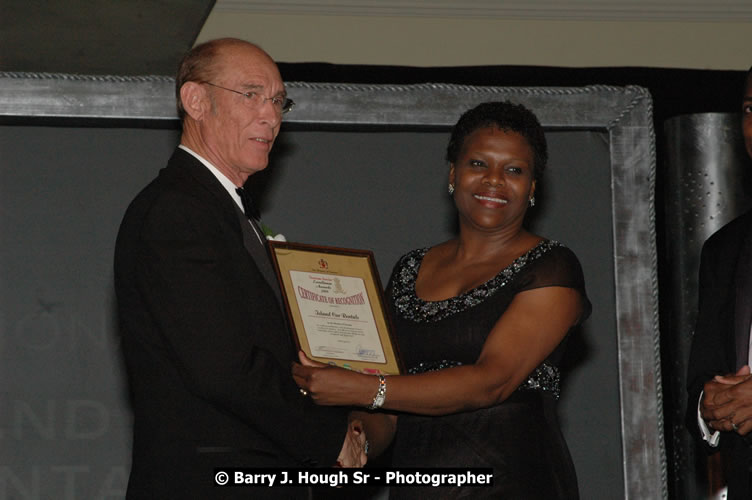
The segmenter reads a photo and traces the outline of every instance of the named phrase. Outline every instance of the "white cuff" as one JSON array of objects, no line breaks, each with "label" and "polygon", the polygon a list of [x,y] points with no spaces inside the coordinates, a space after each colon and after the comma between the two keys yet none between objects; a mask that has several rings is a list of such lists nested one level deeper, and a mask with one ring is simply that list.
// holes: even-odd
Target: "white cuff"
[{"label": "white cuff", "polygon": [[711,432],[703,418],[701,417],[700,408],[700,403],[704,395],[704,391],[702,391],[699,398],[697,406],[697,417],[698,425],[700,429],[703,440],[707,442],[711,447],[717,447],[719,443],[720,435],[720,431],[717,430],[711,433]]}]

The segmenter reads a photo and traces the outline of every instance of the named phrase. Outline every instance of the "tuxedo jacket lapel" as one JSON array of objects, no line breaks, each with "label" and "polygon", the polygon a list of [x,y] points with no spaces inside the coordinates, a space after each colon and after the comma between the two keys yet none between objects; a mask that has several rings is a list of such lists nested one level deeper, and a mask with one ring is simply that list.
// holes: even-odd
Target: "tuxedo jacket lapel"
[{"label": "tuxedo jacket lapel", "polygon": [[[237,219],[242,235],[243,244],[267,283],[274,292],[276,298],[282,308],[282,301],[281,294],[266,246],[259,239],[244,213],[226,190],[216,178],[205,166],[189,153],[181,149],[176,149],[168,164],[188,171],[190,175],[211,192],[223,209],[230,212]],[[259,234],[263,235],[259,227]]]},{"label": "tuxedo jacket lapel", "polygon": [[256,231],[251,225],[253,222],[249,220],[240,208],[235,206],[240,222],[244,246],[254,260],[257,266],[268,283],[274,292],[278,302],[281,307],[282,303],[281,294],[274,270],[266,247],[263,243],[259,241],[259,237],[255,231],[259,234],[263,235],[260,228],[256,227]]},{"label": "tuxedo jacket lapel", "polygon": [[742,242],[736,266],[735,281],[734,326],[736,361],[736,370],[749,363],[748,359],[749,351],[750,325],[752,321],[752,234],[747,233]]}]

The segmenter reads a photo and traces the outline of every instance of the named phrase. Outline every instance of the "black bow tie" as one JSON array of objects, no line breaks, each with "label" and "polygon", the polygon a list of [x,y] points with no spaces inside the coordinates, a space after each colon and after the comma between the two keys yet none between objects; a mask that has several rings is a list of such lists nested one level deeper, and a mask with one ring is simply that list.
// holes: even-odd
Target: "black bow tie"
[{"label": "black bow tie", "polygon": [[253,200],[251,195],[248,191],[241,187],[236,188],[236,193],[240,196],[243,207],[244,212],[247,217],[254,220],[258,221],[260,216],[257,208]]}]

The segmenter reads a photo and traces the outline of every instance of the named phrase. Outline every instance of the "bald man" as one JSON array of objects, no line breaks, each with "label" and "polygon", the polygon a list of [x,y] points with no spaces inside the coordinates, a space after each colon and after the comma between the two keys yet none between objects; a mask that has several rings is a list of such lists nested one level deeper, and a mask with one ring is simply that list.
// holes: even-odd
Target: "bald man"
[{"label": "bald man", "polygon": [[[183,58],[176,81],[177,105],[183,128],[181,141],[167,165],[130,205],[121,224],[115,251],[115,279],[124,357],[126,362],[134,416],[132,465],[127,498],[247,498],[262,491],[215,486],[215,467],[328,467],[336,464],[355,466],[365,463],[365,437],[358,421],[348,422],[348,412],[342,408],[317,407],[298,390],[289,371],[294,352],[281,306],[281,296],[253,207],[240,189],[249,177],[265,168],[284,114],[292,106],[275,62],[259,47],[238,39],[220,39],[196,46]],[[308,489],[263,488],[263,498],[308,498]]]}]

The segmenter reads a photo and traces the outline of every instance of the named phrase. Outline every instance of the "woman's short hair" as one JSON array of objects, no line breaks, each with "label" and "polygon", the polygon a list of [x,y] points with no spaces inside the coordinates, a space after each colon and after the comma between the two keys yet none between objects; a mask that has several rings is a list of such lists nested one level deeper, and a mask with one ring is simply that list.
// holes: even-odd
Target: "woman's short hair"
[{"label": "woman's short hair", "polygon": [[479,129],[489,127],[495,127],[500,130],[516,132],[523,136],[533,151],[534,162],[533,169],[533,176],[536,181],[540,180],[548,160],[547,144],[542,126],[534,113],[521,104],[515,104],[508,101],[483,103],[465,112],[454,126],[452,130],[446,153],[446,160],[452,164],[457,161],[467,136]]}]

